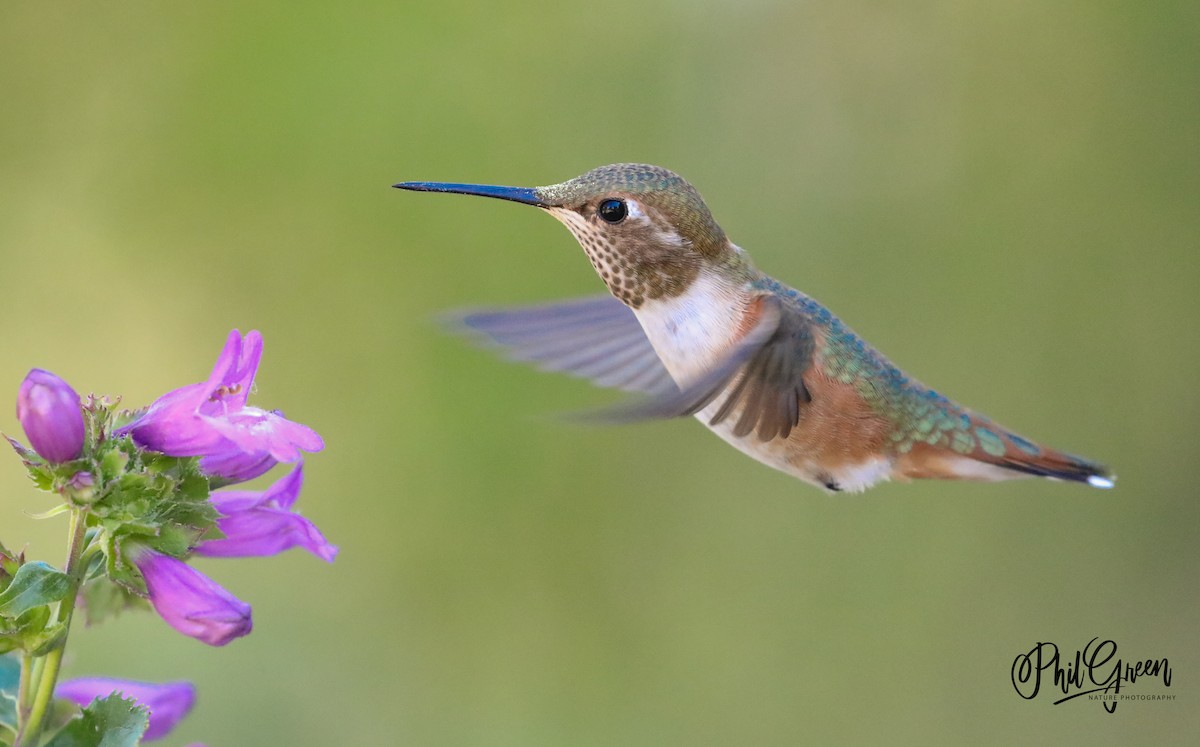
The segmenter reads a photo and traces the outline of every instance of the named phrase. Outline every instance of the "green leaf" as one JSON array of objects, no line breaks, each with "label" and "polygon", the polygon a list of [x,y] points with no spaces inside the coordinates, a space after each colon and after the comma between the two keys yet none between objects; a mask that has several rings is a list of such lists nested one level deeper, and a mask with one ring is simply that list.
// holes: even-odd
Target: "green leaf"
[{"label": "green leaf", "polygon": [[15,629],[23,633],[37,633],[44,630],[49,620],[50,612],[48,605],[42,605],[32,608],[15,619]]},{"label": "green leaf", "polygon": [[148,711],[134,700],[122,698],[119,694],[114,693],[104,698],[95,700],[87,707],[83,709],[81,717],[71,721],[48,742],[46,747],[136,747],[148,726]]},{"label": "green leaf", "polygon": [[66,625],[60,622],[34,634],[26,636],[24,647],[33,657],[40,657],[46,655],[63,644],[68,630]]},{"label": "green leaf", "polygon": [[15,734],[17,722],[16,697],[19,691],[20,671],[20,663],[16,657],[8,656],[0,656],[0,727],[9,729]]},{"label": "green leaf", "polygon": [[52,630],[46,630],[50,614],[49,606],[41,605],[32,608],[12,621],[6,618],[0,618],[0,653],[6,652],[19,648],[38,656],[43,655],[53,649],[64,635],[65,630],[58,630],[63,624],[54,625]]},{"label": "green leaf", "polygon": [[65,726],[68,722],[79,717],[80,709],[76,703],[63,699],[53,699],[44,720],[42,730],[43,738],[47,735],[54,734]]},{"label": "green leaf", "polygon": [[0,616],[17,617],[34,607],[61,600],[70,592],[70,580],[66,574],[41,561],[34,561],[21,566],[6,589],[0,593]]},{"label": "green leaf", "polygon": [[50,613],[49,606],[41,605],[30,609],[23,614],[14,619],[0,618],[0,653],[4,653],[17,648],[29,649],[27,642],[30,637],[37,637],[43,632],[49,620]]}]

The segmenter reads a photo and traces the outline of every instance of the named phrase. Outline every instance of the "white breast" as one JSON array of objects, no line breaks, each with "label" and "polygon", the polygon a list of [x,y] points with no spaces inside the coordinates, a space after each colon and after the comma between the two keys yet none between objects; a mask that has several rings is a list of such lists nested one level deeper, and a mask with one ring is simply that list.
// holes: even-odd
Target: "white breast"
[{"label": "white breast", "polygon": [[635,312],[650,342],[677,383],[685,384],[711,368],[729,349],[741,327],[746,308],[746,289],[723,281],[706,272],[701,272],[685,293],[676,297],[648,300]]}]

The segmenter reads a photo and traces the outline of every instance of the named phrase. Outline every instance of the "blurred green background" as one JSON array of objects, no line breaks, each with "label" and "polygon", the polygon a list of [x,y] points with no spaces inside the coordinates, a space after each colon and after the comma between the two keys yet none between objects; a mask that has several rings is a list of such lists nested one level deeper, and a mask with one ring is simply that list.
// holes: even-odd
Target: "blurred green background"
[{"label": "blurred green background", "polygon": [[[144,614],[75,635],[67,673],[196,681],[200,704],[168,743],[493,745],[1136,744],[1190,742],[1200,730],[1197,459],[1200,413],[1200,299],[1200,17],[1195,3],[709,2],[666,3],[6,3],[0,7],[0,389],[13,397],[29,366],[49,367],[82,391],[122,394],[131,406],[205,377],[230,328],[262,330],[267,348],[253,400],[322,432],[329,448],[309,459],[302,507],[343,550],[332,567],[305,555],[196,564],[255,607],[255,634],[224,649],[209,649]],[[884,485],[862,496],[830,497],[741,456],[690,420],[607,430],[564,425],[550,415],[612,401],[583,383],[508,364],[440,331],[436,314],[463,305],[523,303],[599,292],[601,285],[568,233],[538,211],[493,201],[401,193],[388,186],[405,178],[545,185],[612,161],[652,161],[680,171],[701,189],[725,229],[764,269],[820,299],[913,375],[1029,436],[1112,463],[1121,479],[1114,492],[1046,482]],[[1124,703],[1110,716],[1095,703],[1018,699],[1008,678],[1014,656],[1048,640],[1070,654],[1094,636],[1114,639],[1127,659],[1169,657],[1175,675],[1168,703]],[[21,513],[46,509],[15,458],[0,459],[3,541],[55,561],[63,553],[64,520],[32,521]],[[0,430],[20,433],[11,406],[0,407]]]}]

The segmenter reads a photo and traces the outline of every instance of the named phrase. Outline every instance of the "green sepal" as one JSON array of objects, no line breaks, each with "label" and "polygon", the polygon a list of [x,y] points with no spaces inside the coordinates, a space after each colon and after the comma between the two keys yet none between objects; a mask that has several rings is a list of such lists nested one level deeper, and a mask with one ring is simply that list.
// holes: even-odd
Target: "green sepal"
[{"label": "green sepal", "polygon": [[14,738],[17,726],[17,697],[19,689],[21,667],[18,658],[11,656],[0,656],[0,738],[3,738],[3,732],[7,730]]},{"label": "green sepal", "polygon": [[10,437],[5,436],[22,461],[35,485],[38,489],[46,491],[55,491],[59,489],[72,477],[79,471],[89,469],[89,462],[85,459],[78,459],[56,464],[49,463],[34,451],[25,447]]},{"label": "green sepal", "polygon": [[208,478],[198,471],[198,461],[191,464],[192,470],[180,475],[177,490],[177,497],[193,504],[204,504],[209,497],[210,489]]},{"label": "green sepal", "polygon": [[134,594],[139,595],[146,594],[145,582],[140,572],[126,557],[114,534],[108,533],[103,537],[103,550],[105,567],[104,574],[108,579]]},{"label": "green sepal", "polygon": [[48,742],[46,747],[136,747],[148,727],[148,711],[135,700],[124,698],[114,693],[102,699],[96,699],[87,707],[82,710],[80,717],[71,721]]},{"label": "green sepal", "polygon": [[158,533],[158,528],[156,524],[126,519],[128,520],[104,520],[101,525],[109,536],[114,537],[155,537]]},{"label": "green sepal", "polygon": [[142,416],[148,410],[148,406],[135,409],[125,409],[117,411],[112,415],[111,427],[114,429],[120,429],[133,422]]},{"label": "green sepal", "polygon": [[124,586],[105,578],[98,578],[84,585],[81,592],[83,602],[82,608],[87,626],[94,625],[129,609],[145,609],[149,607],[148,602]]},{"label": "green sepal", "polygon": [[71,583],[69,577],[64,573],[41,561],[34,561],[21,566],[7,587],[0,595],[0,617],[16,618],[32,608],[61,600],[70,592]]},{"label": "green sepal", "polygon": [[59,504],[52,508],[42,512],[29,514],[30,518],[37,520],[42,520],[63,514],[70,510],[70,506],[64,503],[65,504]]},{"label": "green sepal", "polygon": [[114,412],[121,398],[111,399],[108,396],[89,394],[82,403],[82,407],[87,435],[87,449],[92,449],[98,444],[110,438],[113,428]]},{"label": "green sepal", "polygon": [[97,461],[97,464],[100,476],[103,482],[108,482],[116,479],[121,476],[130,460],[130,456],[118,448],[106,451]]},{"label": "green sepal", "polygon": [[164,554],[174,557],[181,558],[195,545],[199,538],[197,530],[193,527],[170,523],[160,526],[158,537],[148,544],[156,550]]},{"label": "green sepal", "polygon": [[48,465],[34,462],[25,462],[27,468],[31,479],[39,490],[46,491],[51,491],[54,483],[54,476],[53,472]]},{"label": "green sepal", "polygon": [[34,451],[24,446],[20,442],[5,434],[0,434],[6,439],[22,461],[27,464],[32,461],[40,459]]},{"label": "green sepal", "polygon": [[[199,469],[199,459],[194,457],[182,458],[140,451],[126,438],[114,443],[105,443],[102,448],[121,451],[123,457],[100,457],[121,465],[122,472],[105,484],[102,496],[91,507],[97,523],[112,541],[106,543],[110,574],[119,571],[123,561],[112,552],[130,540],[173,557],[184,558],[200,540],[212,536],[219,515],[208,499],[210,490],[208,479]],[[127,584],[129,579],[118,579]]]},{"label": "green sepal", "polygon": [[53,483],[53,473],[47,463],[34,451],[25,447],[13,438],[6,435],[4,437],[10,444],[29,472],[31,478],[39,489],[48,491]]}]

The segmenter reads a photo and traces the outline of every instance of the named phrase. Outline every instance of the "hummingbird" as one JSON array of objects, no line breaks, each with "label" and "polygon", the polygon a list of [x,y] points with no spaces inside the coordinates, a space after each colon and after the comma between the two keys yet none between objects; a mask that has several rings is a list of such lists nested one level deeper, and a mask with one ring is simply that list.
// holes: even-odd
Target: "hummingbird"
[{"label": "hummingbird", "polygon": [[404,182],[393,186],[404,190],[484,196],[539,207],[563,223],[576,238],[609,294],[544,305],[463,313],[461,322],[517,359],[640,395],[603,412],[603,420],[620,422],[693,415],[729,444],[759,461],[830,492],[860,492],[882,481],[930,478],[994,481],[1033,476],[1084,483],[1099,488],[1113,488],[1116,476],[1099,463],[1038,444],[958,404],[901,371],[820,303],[757,269],[746,252],[726,236],[697,190],[675,172],[654,165],[625,163],[599,167],[567,181],[540,188],[433,182]]}]

